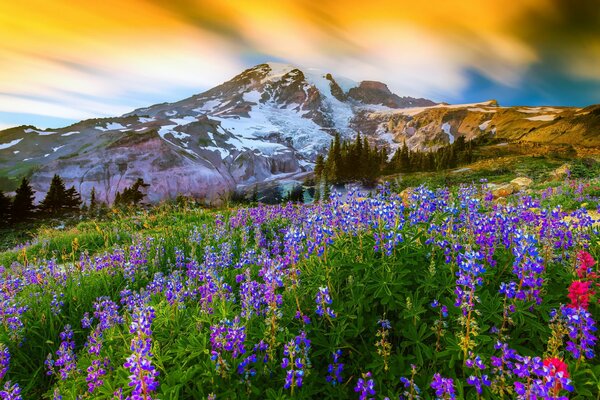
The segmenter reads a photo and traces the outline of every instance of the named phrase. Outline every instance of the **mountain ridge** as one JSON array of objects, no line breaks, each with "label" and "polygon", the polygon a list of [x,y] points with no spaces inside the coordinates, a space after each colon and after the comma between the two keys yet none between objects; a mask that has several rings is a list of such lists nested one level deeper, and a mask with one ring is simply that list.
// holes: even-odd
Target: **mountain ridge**
[{"label": "mountain ridge", "polygon": [[232,190],[266,180],[288,179],[310,173],[317,155],[325,152],[336,132],[349,141],[360,131],[374,145],[387,145],[393,150],[405,142],[412,149],[431,150],[452,142],[460,135],[469,140],[483,134],[495,135],[508,140],[526,140],[595,146],[599,144],[600,105],[585,108],[563,107],[501,107],[494,100],[460,105],[453,105],[397,95],[391,92],[385,83],[374,81],[357,82],[315,69],[302,70],[289,64],[265,63],[248,69],[229,80],[206,91],[175,102],[157,104],[135,110],[117,117],[83,120],[62,128],[42,130],[28,125],[0,131],[0,174],[12,179],[29,173],[35,191],[45,192],[54,173],[60,174],[68,185],[74,184],[85,200],[94,186],[100,198],[112,201],[114,194],[141,177],[150,184],[149,200],[158,201],[180,193],[203,199],[209,203],[220,201]]}]

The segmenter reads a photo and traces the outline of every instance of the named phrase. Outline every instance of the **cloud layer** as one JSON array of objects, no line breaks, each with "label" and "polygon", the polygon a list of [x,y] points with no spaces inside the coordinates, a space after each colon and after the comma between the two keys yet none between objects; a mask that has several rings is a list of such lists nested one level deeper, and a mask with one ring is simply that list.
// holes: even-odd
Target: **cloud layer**
[{"label": "cloud layer", "polygon": [[236,1],[198,0],[83,0],[76,2],[65,0],[24,0],[0,3],[0,126],[36,121],[41,125],[94,117],[114,115],[157,102],[176,100],[208,88],[228,79],[245,68],[264,61],[277,60],[308,67],[315,67],[357,80],[374,79],[385,82],[400,95],[424,96],[443,101],[464,101],[483,100],[478,96],[495,97],[504,103],[582,104],[600,101],[600,8],[595,0],[526,0],[508,3],[504,0],[372,1],[366,2],[321,0]]}]

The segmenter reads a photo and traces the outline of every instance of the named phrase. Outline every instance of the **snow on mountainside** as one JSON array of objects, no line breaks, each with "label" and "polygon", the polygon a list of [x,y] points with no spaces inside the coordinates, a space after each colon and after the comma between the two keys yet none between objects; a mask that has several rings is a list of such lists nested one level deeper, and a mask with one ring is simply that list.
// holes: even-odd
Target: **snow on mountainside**
[{"label": "snow on mountainside", "polygon": [[[85,200],[94,186],[104,201],[112,202],[115,193],[130,185],[139,177],[150,183],[149,199],[156,201],[181,193],[214,202],[224,198],[233,189],[258,182],[303,175],[311,170],[316,155],[326,151],[336,131],[345,139],[352,139],[359,130],[374,144],[386,144],[396,149],[404,141],[412,148],[433,149],[464,135],[468,140],[482,133],[496,132],[509,138],[565,141],[565,135],[557,135],[547,127],[564,124],[573,119],[581,126],[597,127],[598,109],[593,107],[586,109],[535,107],[501,108],[494,101],[461,105],[437,104],[429,100],[397,96],[384,83],[370,81],[356,82],[314,69],[303,70],[287,64],[267,63],[248,69],[230,80],[205,92],[174,103],[165,103],[135,110],[120,117],[85,120],[61,129],[43,130],[26,126],[0,131],[0,174],[16,178],[33,171],[32,183],[38,192],[45,192],[54,173],[61,174],[68,185],[74,184]],[[588,135],[581,143],[596,139]]]}]

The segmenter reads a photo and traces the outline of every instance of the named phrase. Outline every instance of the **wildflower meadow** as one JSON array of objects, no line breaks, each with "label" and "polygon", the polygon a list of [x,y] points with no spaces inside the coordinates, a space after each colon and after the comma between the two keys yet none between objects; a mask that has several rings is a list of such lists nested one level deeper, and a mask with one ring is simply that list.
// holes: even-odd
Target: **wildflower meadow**
[{"label": "wildflower meadow", "polygon": [[[334,193],[327,202],[213,210],[191,209],[156,218],[146,213],[137,219],[144,229],[103,226],[96,242],[70,241],[69,249],[32,257],[25,246],[11,263],[0,268],[0,399],[227,399],[250,398],[277,399],[569,399],[600,398],[600,367],[597,356],[598,287],[600,283],[597,215],[579,207],[566,211],[558,204],[549,204],[553,191],[514,195],[506,205],[494,202],[486,183],[435,189],[420,185],[403,198],[383,185],[370,195],[353,192],[344,196]],[[178,215],[186,220],[185,230],[178,228]],[[161,230],[151,229],[153,224],[162,224]]]}]

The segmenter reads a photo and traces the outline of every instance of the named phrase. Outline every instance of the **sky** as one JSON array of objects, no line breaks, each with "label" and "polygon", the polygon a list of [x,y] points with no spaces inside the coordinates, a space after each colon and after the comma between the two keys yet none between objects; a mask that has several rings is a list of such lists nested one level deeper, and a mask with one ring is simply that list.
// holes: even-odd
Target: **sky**
[{"label": "sky", "polygon": [[600,102],[600,9],[598,0],[371,0],[367,1],[323,0],[252,0],[21,0],[0,2],[0,129],[28,123],[42,128],[64,126],[82,119],[120,115],[136,108],[167,101],[176,101],[218,85],[250,67],[268,61],[284,62],[307,68],[314,68],[356,80],[376,80],[384,82],[398,95],[422,97],[453,103],[465,103],[496,99],[503,105],[568,105],[583,106]]}]

